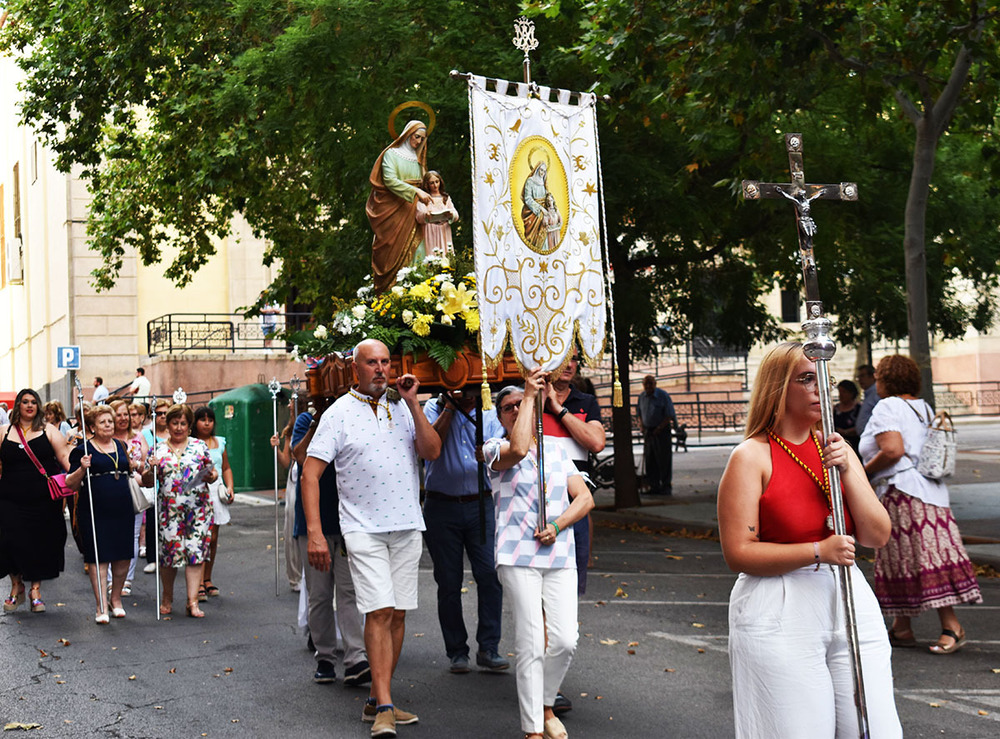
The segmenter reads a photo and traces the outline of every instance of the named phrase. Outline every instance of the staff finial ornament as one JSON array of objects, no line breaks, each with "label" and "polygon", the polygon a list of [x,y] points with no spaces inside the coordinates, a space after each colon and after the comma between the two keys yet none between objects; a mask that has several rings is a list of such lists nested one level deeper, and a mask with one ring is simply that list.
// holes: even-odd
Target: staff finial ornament
[{"label": "staff finial ornament", "polygon": [[524,57],[523,62],[525,83],[530,83],[530,62],[529,53],[538,47],[538,42],[534,35],[534,31],[535,27],[534,22],[529,20],[526,17],[522,16],[515,20],[514,27],[515,31],[515,35],[512,41],[513,45],[524,53]]}]

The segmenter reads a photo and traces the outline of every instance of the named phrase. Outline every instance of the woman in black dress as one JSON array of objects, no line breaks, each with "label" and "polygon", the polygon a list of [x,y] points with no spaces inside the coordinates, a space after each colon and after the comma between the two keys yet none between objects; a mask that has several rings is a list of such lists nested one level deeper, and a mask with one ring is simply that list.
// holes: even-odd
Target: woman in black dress
[{"label": "woman in black dress", "polygon": [[[126,446],[115,438],[115,413],[109,406],[99,405],[88,414],[88,426],[93,435],[87,443],[85,456],[83,443],[70,453],[71,474],[66,479],[70,487],[80,490],[78,513],[84,561],[92,565],[88,570],[97,605],[95,620],[98,624],[109,624],[108,604],[103,597],[103,588],[108,579],[108,567],[110,562],[111,575],[110,610],[114,618],[124,618],[126,614],[122,602],[122,589],[134,550],[134,512],[128,480],[132,467]],[[97,534],[97,559],[100,563],[100,573],[94,563],[94,529]],[[93,528],[91,516],[91,499],[93,503]],[[87,468],[91,486],[88,491]]]},{"label": "woman in black dress", "polygon": [[0,479],[0,577],[10,574],[11,592],[2,605],[5,612],[14,612],[25,599],[25,580],[30,581],[30,611],[37,613],[46,611],[40,592],[41,581],[56,578],[64,568],[64,549],[67,536],[61,501],[50,498],[47,482],[25,450],[25,442],[48,475],[67,471],[69,450],[63,435],[53,425],[44,423],[40,398],[34,390],[26,388],[18,392],[8,425],[0,426],[0,457],[3,473]]}]

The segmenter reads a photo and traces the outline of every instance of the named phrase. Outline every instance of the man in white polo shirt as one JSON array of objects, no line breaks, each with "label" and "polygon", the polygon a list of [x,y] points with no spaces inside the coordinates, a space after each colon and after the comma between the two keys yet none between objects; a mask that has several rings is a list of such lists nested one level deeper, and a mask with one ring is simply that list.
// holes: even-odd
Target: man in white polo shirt
[{"label": "man in white polo shirt", "polygon": [[[322,416],[308,451],[302,474],[303,500],[318,500],[318,480],[330,462],[335,465],[339,497],[340,525],[356,590],[358,607],[366,616],[364,638],[372,675],[371,693],[361,718],[373,722],[372,737],[396,737],[396,725],[416,723],[417,716],[393,707],[390,684],[403,642],[406,611],[417,607],[417,573],[424,524],[419,501],[418,456],[431,461],[440,455],[440,438],[422,412],[416,397],[419,384],[413,375],[404,375],[397,380],[399,399],[391,399],[388,384],[391,359],[387,347],[377,340],[365,340],[355,348],[354,363],[357,385],[331,405]],[[308,560],[312,566],[324,572],[330,565],[330,551],[322,529],[318,505],[305,508],[308,536]]]}]

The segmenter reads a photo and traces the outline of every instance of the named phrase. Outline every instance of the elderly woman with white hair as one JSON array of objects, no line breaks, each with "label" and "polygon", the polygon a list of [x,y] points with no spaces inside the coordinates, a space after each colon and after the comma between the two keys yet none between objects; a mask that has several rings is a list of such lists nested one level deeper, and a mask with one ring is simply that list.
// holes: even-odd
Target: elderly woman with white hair
[{"label": "elderly woman with white hair", "polygon": [[551,708],[575,652],[578,638],[578,606],[575,546],[572,525],[594,508],[593,498],[575,464],[560,445],[544,439],[544,460],[546,521],[540,521],[538,459],[537,439],[533,435],[536,399],[545,384],[541,370],[535,369],[527,376],[524,389],[509,386],[499,392],[496,400],[500,422],[506,433],[505,439],[489,439],[482,450],[491,472],[493,493],[496,501],[496,532],[495,559],[498,576],[504,587],[504,596],[513,610],[517,686],[521,725],[526,739],[564,739],[569,735]]}]

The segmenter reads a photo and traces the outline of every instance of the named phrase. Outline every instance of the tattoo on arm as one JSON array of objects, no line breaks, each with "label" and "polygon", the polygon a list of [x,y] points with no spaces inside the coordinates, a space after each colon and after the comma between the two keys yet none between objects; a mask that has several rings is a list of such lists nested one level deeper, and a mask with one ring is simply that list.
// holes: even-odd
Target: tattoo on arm
[{"label": "tattoo on arm", "polygon": [[759,534],[756,533],[756,527],[754,526],[748,526],[748,528],[750,532],[755,534],[754,538],[759,541]]}]

